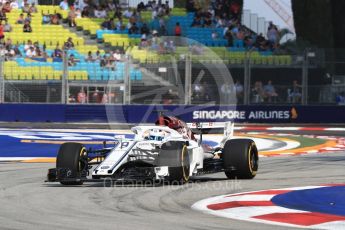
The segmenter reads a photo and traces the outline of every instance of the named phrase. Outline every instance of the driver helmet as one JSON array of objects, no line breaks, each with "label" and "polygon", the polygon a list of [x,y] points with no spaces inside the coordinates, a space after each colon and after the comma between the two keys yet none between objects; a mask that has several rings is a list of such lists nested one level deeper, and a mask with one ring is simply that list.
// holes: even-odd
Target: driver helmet
[{"label": "driver helmet", "polygon": [[150,130],[149,137],[148,139],[150,140],[161,141],[165,138],[165,132],[163,130],[159,130],[155,129],[154,130]]}]

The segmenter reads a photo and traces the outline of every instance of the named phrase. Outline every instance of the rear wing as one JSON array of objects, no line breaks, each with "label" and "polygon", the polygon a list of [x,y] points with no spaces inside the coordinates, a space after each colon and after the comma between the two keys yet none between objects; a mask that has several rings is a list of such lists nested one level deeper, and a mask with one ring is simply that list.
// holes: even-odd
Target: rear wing
[{"label": "rear wing", "polygon": [[187,125],[190,129],[195,130],[201,131],[203,133],[209,133],[206,131],[210,131],[215,129],[219,129],[224,130],[224,136],[233,136],[234,127],[234,123],[229,121],[230,122],[213,122],[187,123]]},{"label": "rear wing", "polygon": [[201,134],[205,133],[209,133],[215,130],[219,130],[219,131],[223,130],[223,138],[219,144],[220,147],[223,147],[226,141],[232,138],[234,133],[234,123],[229,121],[230,122],[211,122],[191,123],[187,123],[187,126],[193,131],[198,131],[195,133],[199,132]]}]

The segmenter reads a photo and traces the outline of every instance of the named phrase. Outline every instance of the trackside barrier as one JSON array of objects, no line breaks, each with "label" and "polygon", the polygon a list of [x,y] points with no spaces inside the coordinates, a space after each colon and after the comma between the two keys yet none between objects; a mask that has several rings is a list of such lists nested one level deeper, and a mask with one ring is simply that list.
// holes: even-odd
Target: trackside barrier
[{"label": "trackside barrier", "polygon": [[236,106],[212,106],[208,107],[202,106],[180,106],[126,105],[73,105],[51,104],[0,104],[0,121],[5,122],[86,122],[104,123],[108,122],[129,123],[147,123],[154,122],[157,117],[158,111],[165,111],[165,114],[177,116],[187,122],[205,122],[226,121],[231,120],[236,122],[263,123],[345,123],[345,106]]}]

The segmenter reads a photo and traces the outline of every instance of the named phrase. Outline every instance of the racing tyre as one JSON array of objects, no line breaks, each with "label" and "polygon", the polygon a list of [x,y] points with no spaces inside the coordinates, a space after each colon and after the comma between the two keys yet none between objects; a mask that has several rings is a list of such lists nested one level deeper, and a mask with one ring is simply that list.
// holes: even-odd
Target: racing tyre
[{"label": "racing tyre", "polygon": [[227,141],[224,146],[222,156],[224,163],[224,169],[226,176],[230,179],[251,179],[255,177],[258,169],[258,151],[256,145],[254,141],[249,139],[233,139]]},{"label": "racing tyre", "polygon": [[[58,178],[59,176],[60,183],[64,185],[81,185],[84,183],[76,178],[81,178],[81,172],[87,169],[87,155],[86,148],[82,144],[78,143],[63,143],[60,147],[57,157],[56,167],[59,173]],[[76,179],[74,182],[73,179]]]},{"label": "racing tyre", "polygon": [[158,160],[158,166],[168,166],[169,173],[169,177],[167,178],[170,183],[174,183],[183,184],[189,182],[190,165],[189,156],[187,148],[187,144],[185,142],[177,141],[170,141],[162,145]]}]

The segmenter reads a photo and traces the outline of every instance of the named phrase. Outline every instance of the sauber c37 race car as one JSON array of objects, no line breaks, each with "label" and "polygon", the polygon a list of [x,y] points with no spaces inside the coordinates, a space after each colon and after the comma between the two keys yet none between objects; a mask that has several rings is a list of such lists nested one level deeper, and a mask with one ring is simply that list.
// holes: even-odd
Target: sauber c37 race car
[{"label": "sauber c37 race car", "polygon": [[[209,173],[225,172],[228,179],[253,179],[258,171],[258,151],[254,141],[250,139],[241,139],[233,138],[233,125],[230,121],[221,124],[211,123],[187,124],[175,117],[167,116],[160,116],[154,126],[136,126],[131,129],[134,134],[134,139],[127,139],[123,136],[115,136],[113,147],[107,147],[106,142],[103,149],[96,150],[88,149],[79,143],[65,143],[61,145],[57,156],[56,167],[48,171],[48,182],[59,182],[64,185],[79,185],[87,181],[95,181],[112,180],[116,181],[141,180],[166,181],[184,183],[188,182],[191,176]],[[224,130],[224,137],[216,147],[212,147],[202,144],[202,135],[206,129],[220,128],[220,124]],[[199,132],[198,139],[196,132]]]}]

